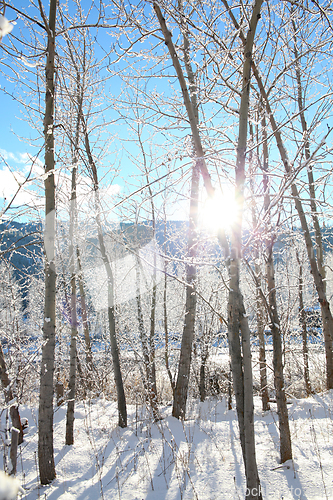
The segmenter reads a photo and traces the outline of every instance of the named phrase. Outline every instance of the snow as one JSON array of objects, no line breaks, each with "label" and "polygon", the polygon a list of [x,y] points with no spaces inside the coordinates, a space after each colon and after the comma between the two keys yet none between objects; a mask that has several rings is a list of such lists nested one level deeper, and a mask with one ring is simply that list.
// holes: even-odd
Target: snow
[{"label": "snow", "polygon": [[4,16],[0,15],[0,39],[7,34],[9,34],[12,30],[14,26],[14,23],[10,23]]},{"label": "snow", "polygon": [[[228,410],[225,400],[211,398],[203,403],[190,399],[186,422],[179,421],[171,416],[171,406],[166,406],[161,409],[163,419],[155,424],[143,405],[128,405],[128,426],[125,430],[117,427],[117,412],[115,403],[102,398],[76,404],[75,441],[73,446],[65,446],[66,407],[55,409],[54,445],[57,476],[51,485],[44,487],[38,485],[36,470],[37,434],[37,409],[26,406],[20,408],[21,416],[29,419],[29,431],[20,447],[17,476],[25,490],[22,499],[33,500],[40,498],[94,500],[98,498],[128,500],[193,500],[221,500],[244,499],[246,490],[236,415],[234,410]],[[263,414],[259,398],[255,397],[255,424],[258,466],[264,500],[295,499],[320,500],[333,498],[332,472],[333,434],[333,391],[303,399],[295,399],[288,405],[294,460],[279,465],[279,444],[278,421],[275,404],[271,403],[272,410]],[[4,411],[1,417],[1,429],[5,426]]]},{"label": "snow", "polygon": [[18,479],[10,477],[2,471],[0,471],[0,500],[15,500],[17,497],[18,492],[20,492],[24,493],[24,491],[21,487]]}]

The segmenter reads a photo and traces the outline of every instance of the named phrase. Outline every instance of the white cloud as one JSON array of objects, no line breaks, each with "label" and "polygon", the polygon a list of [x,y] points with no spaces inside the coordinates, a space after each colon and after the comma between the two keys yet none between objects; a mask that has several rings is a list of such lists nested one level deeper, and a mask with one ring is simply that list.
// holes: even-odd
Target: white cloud
[{"label": "white cloud", "polygon": [[[14,153],[0,148],[0,159],[2,159],[4,164],[0,169],[0,204],[4,207],[9,203],[17,191],[20,185],[22,186],[15,198],[14,207],[25,205],[36,208],[39,207],[44,208],[44,181],[46,177],[44,170],[44,163],[38,158],[32,156],[27,153]],[[71,195],[71,173],[70,168],[60,168],[57,164],[54,173],[56,189],[58,218],[64,220],[68,219],[68,215],[69,203]],[[79,173],[77,180],[77,201],[79,209],[87,216],[93,216],[94,198],[91,179],[87,176]],[[103,207],[107,206],[111,208],[114,204],[117,196],[121,190],[121,185],[109,183],[111,184],[101,186],[99,193]],[[105,214],[109,220],[114,220],[115,218],[113,213],[107,210]],[[23,185],[28,176],[29,174],[29,180]]]},{"label": "white cloud", "polygon": [[0,155],[3,159],[4,160],[11,163],[13,162],[21,164],[26,164],[31,158],[29,154],[28,156],[28,153],[16,153],[9,152],[4,149],[0,148]]},{"label": "white cloud", "polygon": [[[22,185],[26,179],[25,175],[18,171],[11,171],[7,166],[0,170],[0,199],[3,198],[3,204],[6,205],[10,202],[16,192],[17,194],[14,203],[15,206],[29,205],[34,207],[40,204],[40,198],[37,192]],[[17,192],[20,187],[19,193]]]},{"label": "white cloud", "polygon": [[[0,169],[0,201],[2,198],[2,206],[6,207],[16,193],[16,195],[13,206],[20,206],[27,205],[35,208],[41,204],[41,197],[36,184],[33,180],[39,178],[43,171],[42,164],[38,158],[34,158],[27,153],[15,153],[9,152],[0,148],[0,156],[5,164]],[[29,173],[31,181],[25,182]]]}]

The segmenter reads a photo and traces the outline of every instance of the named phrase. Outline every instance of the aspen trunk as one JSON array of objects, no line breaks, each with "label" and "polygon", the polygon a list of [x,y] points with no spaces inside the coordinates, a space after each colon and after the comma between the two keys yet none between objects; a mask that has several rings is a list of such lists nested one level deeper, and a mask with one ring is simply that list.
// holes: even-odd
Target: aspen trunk
[{"label": "aspen trunk", "polygon": [[196,295],[195,291],[196,273],[196,265],[194,261],[196,256],[198,217],[199,179],[199,172],[198,163],[196,162],[192,170],[191,194],[190,203],[190,214],[188,236],[188,254],[186,264],[186,292],[185,315],[184,326],[182,338],[177,380],[175,387],[172,415],[177,418],[185,419],[185,416],[192,354],[192,347],[194,335],[194,331],[196,308]]},{"label": "aspen trunk", "polygon": [[155,266],[154,264],[154,283],[152,293],[151,303],[150,318],[150,330],[149,343],[150,373],[151,377],[150,384],[150,388],[152,405],[155,421],[161,418],[158,411],[158,399],[156,379],[155,351],[155,327],[156,305],[157,290],[156,279],[156,254],[154,257]]},{"label": "aspen trunk", "polygon": [[198,219],[199,181],[199,175],[201,170],[206,186],[212,196],[213,190],[211,180],[206,167],[198,126],[198,108],[196,98],[196,87],[188,55],[188,41],[186,36],[184,36],[184,53],[186,61],[186,67],[191,86],[189,94],[183,72],[176,52],[172,41],[171,34],[166,25],[165,20],[158,5],[153,3],[154,9],[162,30],[181,88],[185,105],[190,122],[196,159],[192,171],[190,199],[190,208],[188,238],[188,246],[186,268],[186,292],[185,315],[177,380],[175,385],[173,407],[172,413],[174,417],[185,419],[186,405],[190,373],[196,309],[196,296],[195,292],[196,272],[196,266],[194,262],[196,255]]},{"label": "aspen trunk", "polygon": [[90,390],[92,386],[90,378],[92,376],[92,372],[94,368],[93,361],[92,353],[90,336],[88,318],[86,302],[86,296],[84,287],[82,271],[82,267],[79,247],[77,247],[76,254],[77,252],[78,274],[78,279],[80,296],[80,300],[82,319],[83,328],[85,345],[85,350],[86,362],[88,369],[89,374],[88,375],[89,379],[87,383]]},{"label": "aspen trunk", "polygon": [[[282,463],[292,458],[292,453],[287,404],[284,388],[284,381],[282,355],[282,347],[280,325],[276,298],[275,277],[273,254],[274,236],[271,234],[271,241],[266,243],[266,274],[268,294],[269,299],[268,304],[270,320],[270,326],[272,334],[273,344],[273,356],[274,384],[276,392],[277,409],[279,421],[280,445],[280,458]],[[270,192],[268,176],[268,149],[265,114],[263,115],[261,123],[263,136],[263,154],[264,158],[263,165],[264,207],[266,224],[272,228],[270,209]]]},{"label": "aspen trunk", "polygon": [[127,411],[125,394],[120,363],[119,350],[116,335],[115,307],[114,300],[114,280],[111,266],[105,246],[102,225],[100,215],[101,204],[99,198],[99,186],[96,166],[91,151],[88,133],[83,116],[81,116],[85,141],[85,146],[93,181],[93,185],[95,197],[95,201],[96,221],[99,246],[103,263],[105,268],[107,277],[108,317],[111,350],[117,395],[118,415],[118,425],[123,428],[127,427]]},{"label": "aspen trunk", "polygon": [[[165,364],[171,387],[174,398],[175,384],[171,371],[169,361],[169,334],[168,327],[167,304],[167,282],[166,261],[165,263],[164,281],[163,296],[163,313],[164,335],[165,346],[164,349],[164,356]],[[166,221],[165,224],[165,228],[164,241],[166,241]]]},{"label": "aspen trunk", "polygon": [[[157,266],[156,248],[154,249],[153,270],[153,284],[151,300],[150,315],[150,330],[148,346],[149,358],[149,370],[148,374],[149,376],[148,380],[149,388],[148,386],[150,400],[155,422],[161,418],[158,409],[158,399],[156,379],[155,352],[155,326],[156,316],[157,294],[157,290],[156,277],[157,273],[156,264]],[[156,228],[155,209],[153,199],[153,194],[151,186],[149,182],[149,177],[144,146],[139,135],[140,139],[140,144],[144,161],[147,182],[150,201],[151,202],[152,224],[154,243],[156,240]]]},{"label": "aspen trunk", "polygon": [[276,393],[277,410],[279,421],[280,445],[280,454],[281,464],[287,460],[292,459],[292,452],[289,422],[286,398],[284,386],[283,366],[282,357],[282,347],[280,325],[277,308],[275,281],[275,277],[273,259],[273,242],[268,249],[266,269],[267,282],[269,297],[269,305],[271,322],[270,326],[272,334],[273,344],[273,356],[274,378],[274,382]]},{"label": "aspen trunk", "polygon": [[72,181],[70,214],[70,218],[69,239],[70,237],[69,253],[71,280],[71,298],[70,302],[71,314],[71,333],[70,356],[70,364],[69,381],[67,397],[66,439],[65,440],[66,445],[70,445],[74,444],[74,417],[75,397],[77,354],[76,350],[77,328],[77,303],[75,260],[74,246],[76,207],[76,160],[72,170]]},{"label": "aspen trunk", "polygon": [[267,378],[266,348],[265,342],[264,329],[265,324],[264,321],[264,315],[263,304],[261,294],[257,287],[256,293],[257,293],[256,299],[257,305],[257,330],[259,342],[259,356],[260,378],[260,390],[262,402],[262,408],[264,412],[270,410]]},{"label": "aspen trunk", "polygon": [[[13,402],[10,407],[10,412],[9,410],[12,425],[11,434],[11,451],[10,449],[11,469],[10,474],[16,474],[17,462],[17,451],[18,445],[23,442],[23,433],[20,416],[17,404],[17,402]],[[11,388],[3,351],[0,341],[0,376],[2,388],[4,390],[5,402],[7,404],[15,399],[14,395]]]},{"label": "aspen trunk", "polygon": [[137,257],[136,268],[136,287],[137,289],[136,294],[137,310],[138,316],[139,332],[142,348],[145,371],[145,378],[144,383],[147,393],[147,398],[150,404],[153,414],[155,422],[160,419],[157,403],[157,396],[154,360],[151,359],[151,350],[150,339],[147,338],[144,322],[141,303],[140,284],[140,268],[139,257]]},{"label": "aspen trunk", "polygon": [[309,374],[309,359],[308,355],[307,334],[307,330],[306,317],[304,308],[303,293],[303,269],[300,260],[299,255],[297,250],[296,255],[299,266],[299,284],[298,288],[299,296],[299,319],[300,325],[302,329],[302,345],[303,357],[304,371],[303,369],[305,386],[307,397],[312,393]]},{"label": "aspen trunk", "polygon": [[206,365],[206,359],[205,357],[201,357],[200,369],[199,382],[199,388],[200,402],[204,402],[206,398],[206,369],[205,371]]},{"label": "aspen trunk", "polygon": [[70,356],[70,367],[67,400],[66,435],[65,441],[66,445],[70,445],[74,444],[74,414],[76,391],[77,348],[76,344],[78,332],[77,323],[77,302],[76,279],[76,271],[75,242],[77,226],[76,182],[76,178],[78,157],[78,149],[80,133],[80,118],[82,111],[82,105],[80,75],[77,70],[77,97],[78,111],[76,119],[76,126],[73,150],[71,187],[70,210],[69,245],[69,258],[71,281],[70,279],[71,293],[70,307],[71,319],[71,333]]},{"label": "aspen trunk", "polygon": [[45,259],[45,292],[43,338],[40,384],[38,430],[38,456],[40,480],[42,484],[49,484],[56,476],[53,443],[53,396],[54,390],[53,386],[55,341],[55,322],[56,316],[55,312],[56,290],[55,247],[55,194],[54,171],[55,164],[54,153],[54,104],[55,88],[54,84],[55,68],[55,33],[57,0],[50,0],[49,16],[48,25],[45,26],[48,34],[45,75],[46,85],[44,127],[45,153],[45,172],[47,176],[44,182],[45,190],[45,228],[44,237]]},{"label": "aspen trunk", "polygon": [[114,301],[114,281],[111,267],[104,243],[102,227],[98,210],[100,210],[100,205],[97,191],[95,191],[96,203],[96,210],[97,212],[96,217],[99,245],[99,246],[103,262],[106,270],[107,278],[108,310],[108,316],[111,350],[117,394],[118,414],[119,418],[118,422],[120,427],[124,428],[127,427],[127,412],[126,401],[121,370],[120,363],[119,350],[116,335],[115,308]]},{"label": "aspen trunk", "polygon": [[[230,286],[228,310],[228,323],[229,345],[233,375],[234,387],[240,431],[240,435],[246,476],[247,490],[246,498],[253,499],[262,499],[255,450],[254,417],[253,390],[250,341],[250,332],[240,289],[239,277],[242,246],[242,224],[244,197],[245,167],[247,140],[249,100],[252,54],[255,33],[260,14],[262,0],[258,0],[254,4],[250,22],[250,26],[244,46],[244,57],[242,81],[242,90],[239,117],[239,132],[237,149],[235,197],[238,205],[236,221],[232,229],[232,236],[230,260]],[[241,331],[241,343],[240,345],[239,331]]]},{"label": "aspen trunk", "polygon": [[[260,251],[261,244],[259,243],[255,245],[254,256],[254,269],[256,277],[256,308],[257,334],[259,342],[259,356],[260,378],[260,392],[262,403],[262,408],[264,412],[270,410],[267,380],[266,350],[264,333],[265,327],[265,314],[264,310],[265,306],[262,296],[262,287],[261,270],[260,266],[257,262],[260,256],[261,249]],[[261,166],[263,173],[263,179],[264,197],[266,198],[268,194],[268,153],[267,136],[265,128],[265,120],[263,116],[262,124],[263,136],[263,160]],[[255,202],[253,201],[251,210],[252,214],[252,223],[254,231],[256,230],[258,223]],[[257,133],[257,157],[260,157],[258,130]],[[253,179],[251,175],[250,184],[253,196],[254,194]],[[250,134],[252,138],[252,143],[254,140],[253,128],[250,123]],[[252,155],[249,158],[249,164],[254,163]]]}]

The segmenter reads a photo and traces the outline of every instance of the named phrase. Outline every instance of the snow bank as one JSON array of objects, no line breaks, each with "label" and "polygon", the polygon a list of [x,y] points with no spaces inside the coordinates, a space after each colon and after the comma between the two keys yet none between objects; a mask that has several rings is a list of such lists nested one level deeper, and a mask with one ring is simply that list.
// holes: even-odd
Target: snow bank
[{"label": "snow bank", "polygon": [[0,471],[0,500],[14,500],[17,498],[17,494],[20,492],[24,492],[20,485],[19,481],[17,479],[13,478],[2,471]]}]

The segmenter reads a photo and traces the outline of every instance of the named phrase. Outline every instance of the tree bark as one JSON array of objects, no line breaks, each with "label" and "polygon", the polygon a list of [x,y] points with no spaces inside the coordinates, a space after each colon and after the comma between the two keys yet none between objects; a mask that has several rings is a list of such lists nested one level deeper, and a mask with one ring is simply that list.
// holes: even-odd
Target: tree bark
[{"label": "tree bark", "polygon": [[[259,356],[260,378],[260,392],[262,403],[262,408],[264,412],[270,410],[267,380],[266,348],[264,332],[265,328],[265,304],[262,297],[262,283],[261,268],[258,262],[261,252],[261,242],[255,243],[254,254],[254,269],[256,277],[256,308],[257,334],[259,342]],[[267,137],[265,125],[265,119],[263,115],[262,123],[263,137],[263,159],[261,167],[263,171],[263,186],[264,196],[267,197],[268,187],[268,152]],[[253,230],[256,230],[258,223],[255,202],[253,201],[251,209]],[[253,199],[254,197],[253,176],[250,176],[250,183]],[[260,158],[259,140],[257,140],[257,157]],[[250,123],[251,138],[253,143],[254,139],[253,128]],[[249,159],[250,164],[253,163],[252,153]]]},{"label": "tree bark", "polygon": [[71,299],[70,303],[71,313],[71,333],[70,356],[70,363],[69,382],[67,396],[66,440],[65,438],[66,445],[70,445],[74,444],[74,410],[75,404],[76,370],[77,360],[76,343],[78,331],[77,328],[77,302],[75,260],[76,262],[74,248],[75,244],[74,240],[76,209],[76,162],[73,163],[72,176],[72,187],[70,213],[70,224],[69,235],[70,239],[69,252],[71,283]]},{"label": "tree bark", "polygon": [[[250,86],[252,54],[255,33],[260,14],[262,0],[257,0],[253,7],[248,34],[244,44],[244,58],[242,80],[242,89],[239,116],[239,127],[235,179],[235,197],[237,204],[236,221],[232,228],[230,262],[230,287],[228,309],[228,333],[235,394],[241,441],[246,476],[247,492],[246,498],[253,499],[262,499],[259,477],[257,467],[255,449],[253,388],[250,343],[250,332],[240,289],[239,275],[242,252],[242,223],[244,199],[245,171]],[[241,342],[238,334],[241,330]]]},{"label": "tree bark", "polygon": [[205,371],[206,365],[206,357],[201,357],[200,369],[199,380],[199,388],[200,402],[204,402],[206,398],[206,369]]},{"label": "tree bark", "polygon": [[[280,441],[280,458],[282,463],[292,458],[292,451],[289,424],[287,405],[284,387],[284,381],[282,355],[282,347],[280,325],[276,296],[275,279],[275,273],[273,257],[274,235],[269,235],[270,241],[266,241],[266,275],[268,294],[268,303],[270,322],[270,328],[272,333],[273,345],[273,358],[274,382],[276,393],[277,409],[279,421]],[[272,226],[270,210],[270,191],[268,173],[268,148],[265,116],[263,115],[261,122],[263,134],[263,153],[264,159],[262,167],[263,173],[264,201],[264,206],[266,226],[272,230]]]},{"label": "tree bark", "polygon": [[185,419],[185,416],[189,382],[195,321],[196,307],[196,295],[195,290],[196,274],[196,268],[195,259],[197,251],[198,208],[199,188],[199,170],[198,163],[196,162],[192,169],[192,173],[190,203],[190,212],[188,236],[188,252],[186,264],[186,289],[185,318],[182,338],[180,355],[177,379],[175,387],[172,415],[177,418]]},{"label": "tree bark", "polygon": [[[175,384],[171,371],[169,361],[169,334],[168,325],[167,302],[167,263],[165,259],[164,266],[165,266],[164,271],[164,276],[163,299],[163,314],[164,336],[165,345],[164,350],[164,356],[165,364],[171,387],[173,396],[174,398]],[[166,248],[166,216],[165,218],[164,244]],[[167,250],[164,250],[165,255]]]},{"label": "tree bark", "polygon": [[18,446],[23,442],[23,433],[20,416],[17,404],[17,402],[12,391],[6,365],[3,351],[2,346],[0,340],[0,376],[2,388],[4,390],[5,402],[7,404],[11,402],[10,411],[9,411],[12,424],[11,437],[11,447],[10,454],[11,464],[12,468],[11,469],[10,474],[16,474],[17,461],[17,450]]},{"label": "tree bark", "polygon": [[40,480],[42,484],[49,484],[56,476],[53,443],[53,385],[55,341],[55,322],[56,318],[55,309],[56,287],[55,250],[55,194],[54,171],[55,166],[54,151],[54,107],[55,87],[54,83],[55,69],[55,33],[57,0],[50,0],[49,15],[49,20],[47,21],[40,2],[40,9],[48,36],[47,45],[45,76],[46,84],[44,127],[45,153],[45,170],[46,178],[44,182],[45,190],[45,228],[44,237],[45,259],[45,292],[43,338],[42,357],[40,379],[39,413],[38,424],[39,431],[38,440],[38,456]]},{"label": "tree bark", "polygon": [[71,317],[71,333],[70,356],[70,364],[69,381],[67,397],[66,437],[65,439],[66,445],[70,445],[74,444],[74,414],[76,390],[77,349],[76,344],[78,332],[77,321],[77,301],[76,278],[76,270],[75,243],[77,227],[76,181],[78,157],[78,150],[80,134],[80,119],[82,111],[82,90],[79,71],[77,70],[76,75],[77,109],[75,135],[72,147],[73,148],[71,188],[70,209],[69,244],[69,258],[71,281],[70,279],[71,293],[70,307]]}]

